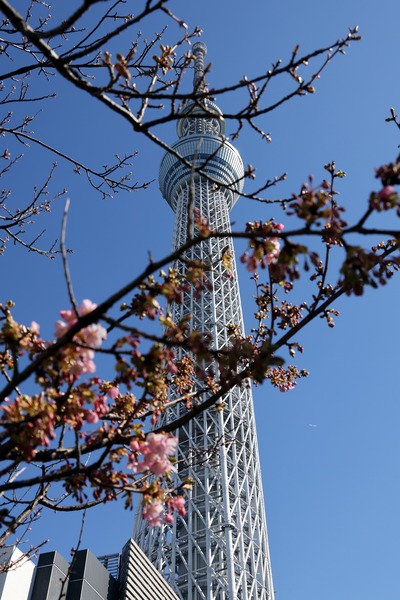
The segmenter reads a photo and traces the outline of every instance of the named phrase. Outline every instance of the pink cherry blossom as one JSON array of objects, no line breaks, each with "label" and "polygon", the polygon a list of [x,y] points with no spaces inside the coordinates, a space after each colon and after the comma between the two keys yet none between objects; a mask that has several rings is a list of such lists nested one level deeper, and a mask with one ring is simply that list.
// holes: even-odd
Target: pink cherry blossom
[{"label": "pink cherry blossom", "polygon": [[185,498],[182,496],[175,496],[168,501],[168,506],[171,510],[175,510],[177,511],[179,515],[183,516],[186,514],[185,505]]},{"label": "pink cherry blossom", "polygon": [[156,475],[161,476],[176,469],[170,461],[169,457],[175,454],[178,441],[177,437],[164,434],[151,432],[147,436],[145,442],[140,442],[133,440],[130,445],[134,452],[142,454],[143,460],[139,461],[134,453],[129,458],[128,468],[138,473],[142,473],[148,470]]},{"label": "pink cherry blossom", "polygon": [[96,423],[99,421],[99,417],[97,413],[93,411],[89,410],[91,411],[87,411],[85,418],[88,423]]},{"label": "pink cherry blossom", "polygon": [[[78,308],[77,312],[79,316],[83,316],[93,311],[97,306],[97,305],[90,300],[84,299]],[[77,315],[75,309],[68,309],[60,311],[60,316],[67,322],[69,326],[73,325],[77,320]]]},{"label": "pink cherry blossom", "polygon": [[161,433],[157,433],[151,432],[146,436],[147,450],[148,453],[158,453],[165,456],[171,456],[175,453],[178,441],[178,438],[175,436],[169,436],[165,434]]},{"label": "pink cherry blossom", "polygon": [[[93,359],[95,355],[93,349],[99,348],[107,336],[107,332],[105,328],[98,324],[94,323],[89,325],[77,333],[73,341],[90,347],[86,348],[79,345],[70,345],[65,348],[63,357],[66,364],[69,365],[69,375],[72,379],[77,379],[83,374],[95,372],[96,366]],[[97,307],[92,301],[85,299],[77,310],[71,309],[59,311],[63,320],[58,320],[55,325],[55,334],[58,339],[62,337],[77,321],[79,316],[83,316],[91,312]]]},{"label": "pink cherry blossom", "polygon": [[143,518],[147,521],[150,526],[156,527],[161,526],[163,521],[162,519],[163,505],[161,501],[156,500],[151,503],[147,505],[143,508]]},{"label": "pink cherry blossom", "polygon": [[[77,312],[79,316],[83,316],[93,311],[97,306],[97,305],[90,300],[84,299],[78,308]],[[68,309],[60,311],[60,315],[70,326],[77,322],[77,315],[75,309]]]},{"label": "pink cherry blossom", "polygon": [[40,331],[40,326],[37,322],[33,321],[32,320],[30,327],[30,329],[34,334],[39,335]]},{"label": "pink cherry blossom", "polygon": [[78,377],[83,374],[90,373],[94,373],[96,369],[96,365],[92,359],[93,355],[92,350],[82,354],[73,360],[71,365],[70,372],[74,376]]},{"label": "pink cherry blossom", "polygon": [[296,386],[296,382],[293,382],[285,381],[278,386],[278,389],[282,392],[286,392],[292,389]]},{"label": "pink cherry blossom", "polygon": [[107,332],[105,328],[100,325],[96,324],[92,324],[82,330],[81,334],[84,342],[90,347],[97,348],[101,346],[103,340],[105,340],[107,336]]},{"label": "pink cherry blossom", "polygon": [[267,253],[265,261],[263,261],[263,265],[265,262],[267,266],[268,265],[274,262],[276,262],[280,252],[280,242],[279,238],[272,238],[268,241],[272,246],[272,248]]},{"label": "pink cherry blossom", "polygon": [[[105,328],[98,324],[92,324],[80,331],[77,337],[85,344],[93,348],[97,348],[101,346],[103,340],[105,340],[107,336],[107,332]],[[77,317],[76,312],[72,309],[59,311],[61,316],[64,320],[58,320],[55,325],[55,334],[58,339],[66,333],[69,328],[77,322]],[[78,314],[82,316],[90,312],[98,306],[89,300],[84,300],[78,310]]]},{"label": "pink cherry blossom", "polygon": [[60,311],[60,315],[64,321],[66,321],[70,327],[71,326],[77,321],[77,317],[76,313],[74,309],[65,309],[67,310],[62,310]]},{"label": "pink cherry blossom", "polygon": [[55,334],[58,339],[62,337],[66,332],[69,328],[69,327],[66,322],[59,320],[55,322]]},{"label": "pink cherry blossom", "polygon": [[140,442],[136,440],[132,440],[130,443],[130,445],[131,449],[135,452],[140,451]]},{"label": "pink cherry blossom", "polygon": [[113,400],[115,400],[120,394],[119,390],[117,386],[110,387],[107,391],[108,396]]},{"label": "pink cherry blossom", "polygon": [[106,398],[105,396],[100,396],[95,399],[94,404],[94,408],[95,412],[99,417],[103,417],[104,415],[108,414],[109,410],[109,406],[107,405]]},{"label": "pink cherry blossom", "polygon": [[84,299],[81,304],[82,305],[78,308],[78,312],[79,316],[83,316],[91,312],[96,308],[97,308],[97,304],[96,304],[91,301],[92,300]]}]

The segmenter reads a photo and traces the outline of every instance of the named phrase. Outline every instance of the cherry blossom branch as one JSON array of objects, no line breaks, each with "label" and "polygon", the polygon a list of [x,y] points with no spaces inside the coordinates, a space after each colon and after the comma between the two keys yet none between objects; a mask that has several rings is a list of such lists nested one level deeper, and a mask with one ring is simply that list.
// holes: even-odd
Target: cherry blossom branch
[{"label": "cherry blossom branch", "polygon": [[70,201],[68,197],[65,204],[61,231],[60,248],[62,256],[63,265],[64,271],[64,275],[67,286],[68,296],[78,318],[78,305],[75,298],[69,267],[67,255],[67,250],[65,244],[66,233],[68,213],[70,204]]},{"label": "cherry blossom branch", "polygon": [[[129,160],[136,156],[136,152],[121,159],[118,155],[116,157],[118,162],[110,167],[108,167],[103,171],[96,171],[50,145],[39,139],[35,138],[29,134],[15,129],[3,128],[0,129],[0,133],[6,133],[14,135],[18,140],[25,139],[42,147],[72,164],[76,173],[84,172],[91,186],[102,193],[103,199],[109,196],[102,188],[105,183],[112,192],[120,190],[125,191],[137,191],[141,189],[145,189],[149,186],[151,182],[128,184],[127,181],[131,176],[131,172],[118,180],[110,178],[110,175],[118,169],[124,168],[126,166],[130,166]],[[96,185],[91,176],[98,178],[100,183]]]}]

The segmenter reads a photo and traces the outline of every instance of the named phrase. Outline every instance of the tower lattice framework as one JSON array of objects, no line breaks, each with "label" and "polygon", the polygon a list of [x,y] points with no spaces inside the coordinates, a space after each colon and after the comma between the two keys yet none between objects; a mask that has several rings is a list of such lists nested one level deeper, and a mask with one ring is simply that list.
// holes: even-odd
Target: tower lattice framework
[{"label": "tower lattice framework", "polygon": [[[177,516],[175,522],[158,528],[151,527],[139,517],[135,524],[134,537],[142,549],[167,580],[182,600],[274,600],[252,392],[248,384],[236,387],[223,398],[223,410],[209,409],[190,421],[177,432],[179,439],[177,483],[190,479],[194,482],[192,491],[188,493],[185,517]],[[160,190],[176,214],[174,248],[178,248],[186,241],[193,224],[193,212],[196,208],[214,230],[230,232],[229,213],[242,189],[244,171],[239,152],[223,138],[225,126],[221,111],[213,101],[207,99],[200,102],[192,102],[184,108],[177,127],[179,139],[172,147],[174,152],[165,154],[160,167]],[[211,288],[197,295],[193,289],[185,294],[182,305],[174,304],[171,308],[175,321],[190,313],[190,329],[211,333],[215,349],[229,346],[228,326],[235,325],[243,334],[244,328],[232,240],[209,238],[188,250],[176,267],[184,271],[186,261],[198,260],[215,265],[210,274]],[[199,42],[192,47],[195,58],[194,92],[205,91],[204,70],[205,43]],[[187,409],[178,404],[162,417],[169,421],[177,418]],[[219,259],[224,251],[233,256],[231,275]],[[194,167],[190,168],[179,157],[183,158]]]}]

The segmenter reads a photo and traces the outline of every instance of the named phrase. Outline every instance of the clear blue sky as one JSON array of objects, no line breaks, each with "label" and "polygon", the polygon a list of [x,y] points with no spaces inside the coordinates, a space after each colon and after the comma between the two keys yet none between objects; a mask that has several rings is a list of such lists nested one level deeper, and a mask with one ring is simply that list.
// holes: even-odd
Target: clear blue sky
[{"label": "clear blue sky", "polygon": [[[333,331],[318,321],[298,338],[306,349],[300,365],[310,371],[310,377],[288,394],[279,394],[266,385],[255,390],[255,397],[273,571],[277,600],[399,600],[400,413],[398,384],[398,319],[399,277],[382,291],[367,290],[362,298],[343,299],[336,307],[342,312]],[[341,200],[348,208],[348,218],[362,212],[371,189],[379,189],[372,169],[396,157],[400,136],[394,127],[384,122],[392,105],[400,112],[398,1],[387,0],[381,2],[296,0],[280,2],[224,0],[213,2],[171,2],[171,7],[191,25],[201,26],[212,66],[209,81],[215,87],[261,72],[278,59],[287,59],[296,43],[305,52],[330,44],[358,23],[363,38],[328,68],[317,85],[317,94],[296,100],[266,117],[260,125],[272,134],[272,145],[261,144],[247,131],[236,142],[245,163],[256,165],[260,181],[288,171],[289,177],[277,193],[282,196],[297,190],[310,173],[322,180],[324,163],[334,160],[348,175],[340,184]],[[67,187],[71,203],[67,244],[75,250],[69,262],[77,299],[88,298],[98,302],[138,273],[150,250],[159,258],[172,246],[173,215],[154,183],[147,192],[120,195],[102,202],[84,181],[60,161],[52,189]],[[38,115],[33,129],[48,142],[95,166],[111,161],[114,154],[140,149],[133,169],[138,180],[157,179],[161,151],[138,139],[123,121],[77,91],[62,87],[59,96]],[[16,313],[20,321],[39,321],[50,337],[59,309],[69,306],[60,261],[49,261],[11,246],[1,261],[1,301],[11,298],[17,302]],[[99,555],[119,551],[131,532],[133,516],[117,504],[88,513],[82,545]],[[77,517],[47,514],[31,535],[32,542],[50,537],[48,548],[60,550],[67,559],[80,527]],[[33,183],[41,184],[51,159],[43,153],[28,153],[13,184],[21,203],[31,197]],[[280,215],[275,208],[240,200],[231,217],[238,227],[246,221]],[[246,273],[241,271],[241,285],[247,328],[251,328],[253,289]],[[58,236],[62,201],[45,222],[49,237]],[[232,108],[228,98],[219,102],[221,110]],[[173,127],[164,134],[172,143],[176,136]],[[162,22],[157,20],[145,34],[161,28]],[[284,82],[273,93],[278,94],[286,87]]]}]

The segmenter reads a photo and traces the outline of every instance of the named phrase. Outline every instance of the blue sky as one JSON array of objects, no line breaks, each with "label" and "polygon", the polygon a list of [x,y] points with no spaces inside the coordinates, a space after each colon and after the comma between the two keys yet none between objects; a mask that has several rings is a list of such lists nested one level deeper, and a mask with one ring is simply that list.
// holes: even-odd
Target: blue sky
[{"label": "blue sky", "polygon": [[[365,292],[362,298],[344,298],[335,307],[342,313],[331,331],[319,320],[302,333],[298,341],[306,348],[299,364],[310,371],[310,377],[289,394],[282,394],[265,385],[254,389],[273,571],[277,600],[353,600],[398,600],[400,463],[398,365],[398,315],[399,277],[383,290]],[[276,191],[281,197],[296,191],[311,173],[318,181],[324,177],[323,164],[332,160],[348,174],[340,184],[341,200],[348,208],[348,220],[362,212],[371,190],[380,188],[374,177],[374,168],[396,157],[400,141],[397,129],[384,121],[391,105],[400,110],[398,3],[392,0],[376,3],[308,0],[274,3],[258,0],[247,3],[236,0],[198,3],[171,2],[171,7],[191,25],[201,26],[212,66],[208,81],[215,87],[267,70],[278,58],[287,59],[297,42],[304,53],[328,44],[345,35],[348,28],[358,24],[363,38],[329,66],[318,83],[316,95],[298,99],[266,117],[259,124],[272,135],[272,144],[261,143],[247,131],[235,142],[245,162],[257,167],[258,181],[288,172],[288,180]],[[170,251],[174,216],[153,182],[149,190],[102,201],[71,167],[59,161],[52,190],[67,188],[71,203],[66,244],[75,250],[69,259],[76,297],[100,301],[139,272],[150,249],[156,258]],[[133,164],[134,180],[157,180],[162,151],[137,138],[123,121],[77,91],[61,86],[58,97],[37,116],[33,129],[49,143],[95,166],[112,161],[113,154],[140,150]],[[60,309],[69,306],[60,260],[48,261],[11,245],[0,263],[2,300],[15,299],[17,317],[22,321],[38,320],[49,337]],[[98,555],[118,551],[130,535],[134,517],[117,504],[88,513],[82,544]],[[32,541],[50,537],[48,548],[60,550],[66,558],[78,535],[79,523],[77,517],[47,514],[31,534]],[[33,183],[41,184],[52,161],[44,152],[28,149],[12,183],[20,203],[31,197]],[[241,199],[231,215],[238,229],[245,221],[280,216],[275,208]],[[251,328],[253,287],[246,273],[240,270],[241,288],[247,328]],[[60,200],[45,222],[48,238],[58,237],[63,204]],[[227,97],[218,101],[222,110],[230,110],[235,102]],[[163,132],[168,141],[174,142],[176,135],[173,127]],[[162,20],[154,20],[146,34],[161,28]],[[284,80],[271,93],[273,97],[286,88]]]}]

